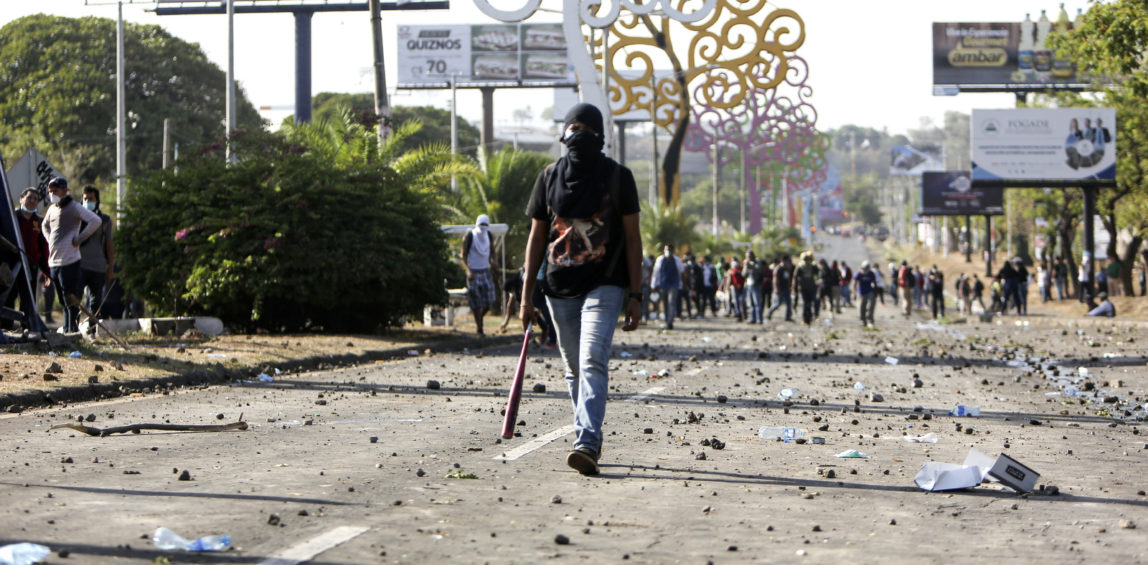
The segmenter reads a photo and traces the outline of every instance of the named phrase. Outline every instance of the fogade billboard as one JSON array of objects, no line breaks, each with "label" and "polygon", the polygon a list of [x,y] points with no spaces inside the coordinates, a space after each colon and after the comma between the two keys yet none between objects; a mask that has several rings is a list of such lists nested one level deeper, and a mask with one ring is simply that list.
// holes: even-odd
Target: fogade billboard
[{"label": "fogade billboard", "polygon": [[1116,177],[1116,153],[1117,135],[1115,110],[1110,108],[1075,108],[1031,109],[973,110],[971,124],[972,179],[975,185],[1054,186],[1114,185]]},{"label": "fogade billboard", "polygon": [[921,202],[920,215],[927,216],[950,215],[1003,215],[1003,187],[973,187],[970,171],[933,171],[923,173],[921,184]]},{"label": "fogade billboard", "polygon": [[420,86],[442,86],[454,77],[458,85],[507,81],[507,86],[528,82],[535,86],[551,83],[555,85],[575,85],[574,69],[567,56],[567,46],[560,24],[493,24],[483,25],[398,26],[398,87],[403,88],[416,88]]},{"label": "fogade billboard", "polygon": [[954,95],[962,90],[975,91],[1029,91],[1056,88],[1082,90],[1089,87],[1093,79],[1089,73],[1078,68],[1071,60],[1057,56],[1046,43],[1050,36],[1059,33],[1067,33],[1073,26],[1065,12],[1053,23],[1044,14],[1037,23],[1030,20],[1017,23],[967,23],[933,22],[933,73],[934,95]]}]

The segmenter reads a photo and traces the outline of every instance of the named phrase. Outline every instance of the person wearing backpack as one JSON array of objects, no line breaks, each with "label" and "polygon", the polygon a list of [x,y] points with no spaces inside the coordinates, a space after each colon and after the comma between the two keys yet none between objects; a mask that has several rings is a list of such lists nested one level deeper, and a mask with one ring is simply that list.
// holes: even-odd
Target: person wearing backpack
[{"label": "person wearing backpack", "polygon": [[[567,112],[561,137],[568,153],[537,176],[526,210],[531,222],[525,255],[527,274],[544,268],[543,285],[565,370],[565,377],[573,406],[575,438],[572,450],[566,454],[565,463],[582,475],[598,475],[604,434],[602,430],[609,386],[609,363],[611,346],[619,315],[624,312],[623,332],[637,330],[641,315],[642,246],[639,225],[639,199],[632,171],[603,154],[603,115],[595,106],[581,102]],[[519,313],[524,328],[534,319],[533,306],[524,300]],[[523,296],[532,294],[535,284],[534,277],[525,277]]]},{"label": "person wearing backpack", "polygon": [[467,298],[476,326],[476,333],[480,336],[485,336],[483,324],[485,314],[495,302],[495,288],[491,272],[491,262],[493,246],[493,237],[489,230],[490,218],[485,214],[480,214],[476,219],[474,228],[465,233],[459,257],[467,275]]}]

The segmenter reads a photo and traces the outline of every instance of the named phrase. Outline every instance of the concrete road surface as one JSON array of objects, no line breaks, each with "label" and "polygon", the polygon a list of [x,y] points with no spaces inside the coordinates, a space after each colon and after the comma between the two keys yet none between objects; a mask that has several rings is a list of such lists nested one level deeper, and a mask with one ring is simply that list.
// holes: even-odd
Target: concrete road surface
[{"label": "concrete road surface", "polygon": [[[855,308],[807,327],[796,323],[740,324],[728,318],[680,321],[669,333],[646,327],[616,339],[601,477],[584,477],[563,466],[572,420],[559,357],[552,349],[533,350],[520,417],[520,438],[496,440],[518,346],[497,346],[455,353],[420,352],[405,359],[338,371],[279,375],[275,381],[186,390],[0,416],[0,544],[28,541],[50,546],[49,563],[709,563],[771,562],[786,563],[1134,563],[1148,561],[1147,437],[1141,433],[1146,384],[1143,329],[1134,324],[1081,326],[1034,318],[1006,318],[996,323],[938,325],[900,318],[891,304],[877,307],[877,330],[860,329]],[[1004,452],[1041,474],[1036,483],[1059,491],[1020,495],[996,482],[957,492],[923,493],[913,478],[925,462],[962,463],[972,447],[993,458]],[[82,420],[101,428],[142,423],[224,424],[242,416],[251,429],[208,433],[160,432],[94,437],[51,426]],[[185,537],[230,534],[234,546],[222,553],[194,554],[156,550],[148,540],[161,525]],[[764,426],[796,426],[824,444],[761,440],[757,430]],[[956,405],[977,406],[980,417],[948,417]],[[905,441],[932,432],[936,444]],[[799,389],[791,401],[778,398],[784,388]],[[838,258],[853,258],[844,239]],[[851,449],[865,458],[837,458]]]}]

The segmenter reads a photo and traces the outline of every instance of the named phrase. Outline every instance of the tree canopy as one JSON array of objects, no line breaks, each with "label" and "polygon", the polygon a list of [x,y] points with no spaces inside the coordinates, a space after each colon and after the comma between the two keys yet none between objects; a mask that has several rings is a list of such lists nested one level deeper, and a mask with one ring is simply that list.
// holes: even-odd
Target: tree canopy
[{"label": "tree canopy", "polygon": [[[0,28],[0,152],[10,164],[30,147],[36,147],[68,175],[84,183],[113,177],[115,171],[116,65],[116,21],[93,17],[71,18],[39,14],[16,19]],[[207,143],[220,137],[225,111],[225,73],[210,61],[199,46],[175,37],[159,26],[124,23],[127,124],[127,164],[129,176],[161,167],[163,121],[170,118],[175,140],[189,147]],[[239,90],[237,113],[238,128],[257,129],[263,124],[256,110]]]}]

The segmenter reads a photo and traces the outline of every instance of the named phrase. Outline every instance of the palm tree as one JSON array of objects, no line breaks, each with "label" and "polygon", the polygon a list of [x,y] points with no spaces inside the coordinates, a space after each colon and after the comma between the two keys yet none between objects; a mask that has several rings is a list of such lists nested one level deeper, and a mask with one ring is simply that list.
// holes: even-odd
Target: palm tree
[{"label": "palm tree", "polygon": [[477,173],[460,179],[458,192],[451,194],[445,207],[448,222],[459,223],[470,223],[477,215],[486,213],[494,223],[506,223],[510,228],[507,238],[507,249],[517,252],[524,248],[530,222],[524,213],[533,188],[539,174],[553,159],[546,154],[507,147],[490,154],[479,148],[479,165]]}]

